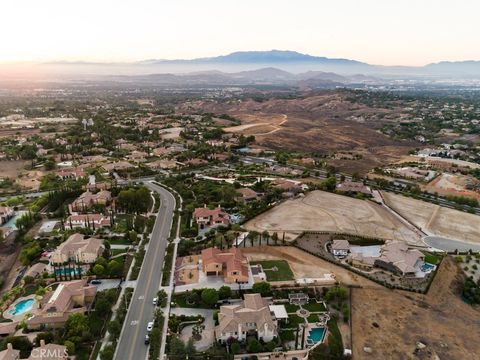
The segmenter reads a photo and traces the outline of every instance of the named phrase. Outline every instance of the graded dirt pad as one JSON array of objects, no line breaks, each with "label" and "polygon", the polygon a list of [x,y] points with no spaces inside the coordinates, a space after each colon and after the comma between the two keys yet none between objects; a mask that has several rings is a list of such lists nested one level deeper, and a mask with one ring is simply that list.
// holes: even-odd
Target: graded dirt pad
[{"label": "graded dirt pad", "polygon": [[284,231],[288,233],[298,234],[304,231],[322,231],[341,232],[365,236],[399,240],[414,244],[419,244],[419,237],[398,219],[389,212],[379,205],[367,200],[361,200],[322,191],[313,191],[303,198],[288,200],[268,211],[247,222],[244,227],[249,230],[255,230],[261,232],[265,230],[280,233]]},{"label": "graded dirt pad", "polygon": [[465,189],[466,184],[473,179],[471,176],[444,173],[442,174],[426,185],[421,188],[431,193],[437,193],[442,196],[459,196],[468,197],[480,200],[480,192]]},{"label": "graded dirt pad", "polygon": [[382,192],[385,200],[390,207],[394,209],[404,217],[419,227],[427,233],[448,238],[479,244],[480,242],[480,218],[479,216],[425,202],[418,200],[387,192]]},{"label": "graded dirt pad", "polygon": [[361,286],[379,288],[382,286],[365,278],[355,274],[341,267],[328,262],[293,246],[262,246],[260,247],[253,247],[241,248],[242,252],[250,261],[265,260],[276,260],[280,259],[288,262],[294,274],[295,279],[304,278],[316,278],[320,277],[324,274],[333,273],[338,282],[345,285]]},{"label": "graded dirt pad", "polygon": [[[353,351],[354,359],[402,360],[417,359],[434,359],[430,356],[413,354],[417,342],[421,342],[427,346],[426,350],[438,355],[440,359],[480,359],[480,308],[470,306],[462,301],[459,294],[459,289],[463,280],[463,276],[452,258],[445,258],[441,265],[428,294],[424,295],[402,291],[370,288],[352,289],[352,321]],[[363,347],[371,348],[372,353],[366,353]]]},{"label": "graded dirt pad", "polygon": [[31,162],[23,160],[16,160],[8,161],[4,160],[6,161],[0,161],[0,169],[1,177],[7,177],[12,179],[16,179],[18,177],[19,173],[24,172],[24,167]]},{"label": "graded dirt pad", "polygon": [[400,141],[390,138],[379,131],[385,124],[395,122],[403,116],[402,107],[380,108],[372,108],[366,105],[350,102],[348,93],[332,90],[307,93],[295,99],[281,99],[275,98],[260,102],[248,100],[226,102],[202,101],[191,104],[184,108],[180,107],[178,111],[226,113],[242,121],[241,126],[227,128],[226,131],[255,135],[258,145],[275,150],[299,151],[330,154],[340,151],[354,151],[362,154],[362,160],[335,160],[331,163],[341,171],[365,173],[371,168],[397,161],[418,144],[412,141]]}]

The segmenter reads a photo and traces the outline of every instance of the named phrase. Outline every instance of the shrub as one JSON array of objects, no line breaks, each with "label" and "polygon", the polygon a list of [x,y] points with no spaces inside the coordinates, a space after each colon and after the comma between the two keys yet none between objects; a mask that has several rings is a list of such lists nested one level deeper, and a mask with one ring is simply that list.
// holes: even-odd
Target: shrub
[{"label": "shrub", "polygon": [[249,340],[248,345],[248,351],[252,353],[257,353],[262,351],[262,346],[259,341],[254,338],[253,338]]},{"label": "shrub", "polygon": [[253,285],[252,290],[255,293],[259,293],[263,297],[271,295],[271,287],[269,283],[267,282],[258,282]]}]

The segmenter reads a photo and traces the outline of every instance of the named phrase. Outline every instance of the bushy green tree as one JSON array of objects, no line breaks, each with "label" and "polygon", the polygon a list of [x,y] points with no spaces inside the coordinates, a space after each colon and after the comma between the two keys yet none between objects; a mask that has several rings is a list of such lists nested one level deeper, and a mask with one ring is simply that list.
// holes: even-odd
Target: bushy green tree
[{"label": "bushy green tree", "polygon": [[209,305],[214,305],[218,302],[219,298],[218,292],[214,289],[204,289],[202,292],[201,297],[203,302]]},{"label": "bushy green tree", "polygon": [[271,285],[267,282],[257,282],[259,283],[255,283],[252,287],[252,291],[255,293],[259,293],[263,297],[271,295]]}]

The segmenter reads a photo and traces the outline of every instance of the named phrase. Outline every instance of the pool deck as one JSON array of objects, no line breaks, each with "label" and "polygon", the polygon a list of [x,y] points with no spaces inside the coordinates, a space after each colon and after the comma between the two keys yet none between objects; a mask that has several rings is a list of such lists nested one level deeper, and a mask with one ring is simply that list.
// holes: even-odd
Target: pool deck
[{"label": "pool deck", "polygon": [[[13,321],[22,321],[25,317],[25,315],[30,314],[36,314],[38,310],[38,303],[35,298],[34,294],[25,297],[21,297],[15,300],[3,313],[3,317],[7,319],[11,319]],[[10,313],[10,310],[14,309],[17,304],[22,301],[29,300],[27,299],[32,299],[35,301],[30,310],[23,313],[22,314],[14,315]]]}]

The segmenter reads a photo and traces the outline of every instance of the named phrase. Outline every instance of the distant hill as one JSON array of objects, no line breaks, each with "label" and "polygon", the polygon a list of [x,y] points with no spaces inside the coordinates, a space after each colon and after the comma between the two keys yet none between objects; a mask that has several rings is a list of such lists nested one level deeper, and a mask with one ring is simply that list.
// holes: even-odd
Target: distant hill
[{"label": "distant hill", "polygon": [[476,75],[480,75],[480,61],[475,61],[472,60],[468,61],[444,61],[436,63],[429,64],[424,67],[425,70],[436,73],[443,74],[465,75],[469,74]]},{"label": "distant hill", "polygon": [[300,62],[307,63],[328,64],[337,65],[368,65],[368,64],[353,60],[338,58],[340,59],[313,56],[293,51],[275,50],[271,50],[269,51],[244,51],[234,52],[230,54],[214,57],[190,59],[191,60],[161,60],[148,60],[147,63],[152,64],[179,63],[177,64],[193,63],[206,64],[204,63],[217,64],[223,63],[226,64],[239,63],[244,64],[253,63],[266,64],[289,63],[296,63]]},{"label": "distant hill", "polygon": [[[190,80],[205,84],[238,83],[288,83],[296,81],[304,81],[303,85],[320,83],[333,84],[356,83],[376,83],[380,78],[400,80],[423,79],[445,79],[458,78],[471,80],[480,78],[480,61],[444,61],[416,67],[410,66],[388,66],[372,65],[356,60],[341,58],[330,58],[299,53],[295,51],[278,50],[268,51],[241,51],[219,56],[190,59],[180,59],[174,60],[156,59],[127,63],[111,63],[67,62],[63,61],[41,64],[50,68],[54,73],[69,74],[89,74],[129,75],[172,74],[182,76],[182,82]],[[157,75],[158,80],[173,81],[173,77]]]}]

